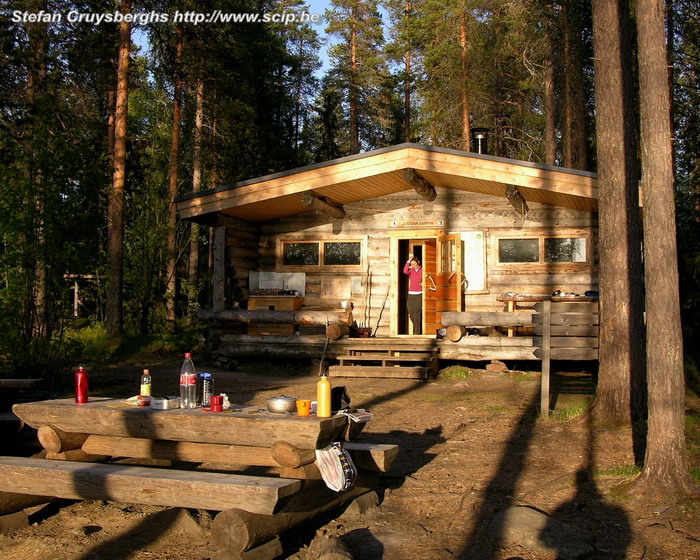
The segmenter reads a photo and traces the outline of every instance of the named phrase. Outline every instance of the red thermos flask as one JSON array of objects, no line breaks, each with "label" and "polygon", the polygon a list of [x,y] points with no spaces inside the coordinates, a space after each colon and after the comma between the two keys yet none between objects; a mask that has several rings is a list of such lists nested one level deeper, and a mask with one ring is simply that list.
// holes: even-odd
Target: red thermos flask
[{"label": "red thermos flask", "polygon": [[88,373],[81,364],[75,374],[75,403],[88,403]]}]

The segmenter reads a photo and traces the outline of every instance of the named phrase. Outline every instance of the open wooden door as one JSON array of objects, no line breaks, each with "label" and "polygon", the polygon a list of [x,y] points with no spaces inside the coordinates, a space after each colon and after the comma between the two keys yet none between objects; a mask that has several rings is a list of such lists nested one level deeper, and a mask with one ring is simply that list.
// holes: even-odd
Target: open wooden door
[{"label": "open wooden door", "polygon": [[423,323],[422,334],[427,335],[435,335],[437,327],[439,328],[437,285],[436,281],[438,264],[437,253],[437,242],[435,238],[422,240],[423,250],[423,259],[422,263],[423,271]]},{"label": "open wooden door", "polygon": [[463,289],[461,238],[459,234],[451,234],[438,237],[437,242],[438,249],[437,262],[437,271],[435,275],[436,292],[437,328],[441,328],[441,311],[462,311]]}]

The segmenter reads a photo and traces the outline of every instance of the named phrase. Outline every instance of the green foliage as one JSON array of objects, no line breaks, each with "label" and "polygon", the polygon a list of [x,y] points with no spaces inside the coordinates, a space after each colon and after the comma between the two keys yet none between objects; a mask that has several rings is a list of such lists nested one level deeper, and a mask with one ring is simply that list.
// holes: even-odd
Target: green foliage
[{"label": "green foliage", "polygon": [[471,378],[478,377],[478,374],[472,369],[464,366],[458,365],[452,365],[440,370],[439,374],[441,378],[446,379],[467,379]]},{"label": "green foliage", "polygon": [[566,422],[587,413],[592,403],[592,399],[588,398],[583,399],[577,399],[564,402],[561,399],[557,404],[556,409],[552,411],[547,419],[557,422]]}]

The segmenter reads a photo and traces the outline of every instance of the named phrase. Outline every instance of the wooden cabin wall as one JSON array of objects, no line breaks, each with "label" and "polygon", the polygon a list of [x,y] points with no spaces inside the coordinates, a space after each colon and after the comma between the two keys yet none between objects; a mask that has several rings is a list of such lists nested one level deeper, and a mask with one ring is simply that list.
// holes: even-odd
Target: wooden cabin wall
[{"label": "wooden cabin wall", "polygon": [[260,239],[260,225],[238,219],[225,217],[226,233],[226,296],[227,308],[240,306],[245,307],[249,294],[249,277],[251,271],[260,270],[260,255],[259,251]]},{"label": "wooden cabin wall", "polygon": [[[393,221],[446,220],[445,233],[480,230],[486,235],[488,292],[465,295],[465,307],[471,310],[500,310],[504,306],[495,299],[504,292],[530,293],[550,293],[556,290],[583,294],[587,290],[597,290],[597,254],[594,255],[594,266],[586,272],[561,270],[549,271],[536,270],[526,265],[518,266],[516,270],[500,271],[493,265],[496,261],[489,239],[500,231],[530,231],[548,228],[554,231],[564,228],[575,228],[591,233],[591,251],[596,249],[597,214],[531,203],[526,217],[520,216],[505,198],[477,194],[455,190],[440,190],[435,201],[427,202],[411,191],[345,205],[347,216],[341,220],[329,218],[316,212],[309,212],[261,224],[257,263],[260,271],[279,271],[277,257],[279,239],[311,240],[342,240],[363,238],[367,240],[366,266],[362,271],[344,272],[306,271],[306,290],[305,307],[335,308],[340,300],[350,299],[355,304],[354,317],[357,322],[375,330],[381,314],[377,335],[389,335],[390,302],[386,300],[389,284],[390,232],[398,231],[388,225]],[[238,241],[243,256],[233,257],[237,266],[236,281],[247,278],[246,271],[255,264],[255,255],[251,247],[254,235]]]}]

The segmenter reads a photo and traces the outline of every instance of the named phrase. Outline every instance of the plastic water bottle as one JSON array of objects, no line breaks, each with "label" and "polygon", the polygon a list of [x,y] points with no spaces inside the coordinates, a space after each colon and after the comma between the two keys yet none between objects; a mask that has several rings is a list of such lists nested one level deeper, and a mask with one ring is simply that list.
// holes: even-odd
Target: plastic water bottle
[{"label": "plastic water bottle", "polygon": [[142,396],[151,396],[152,379],[150,373],[148,369],[144,369],[140,381],[140,390],[139,394]]},{"label": "plastic water bottle", "polygon": [[196,408],[197,404],[196,395],[196,371],[192,360],[191,353],[185,353],[185,358],[181,368],[180,377],[180,407],[184,409],[189,409]]}]

